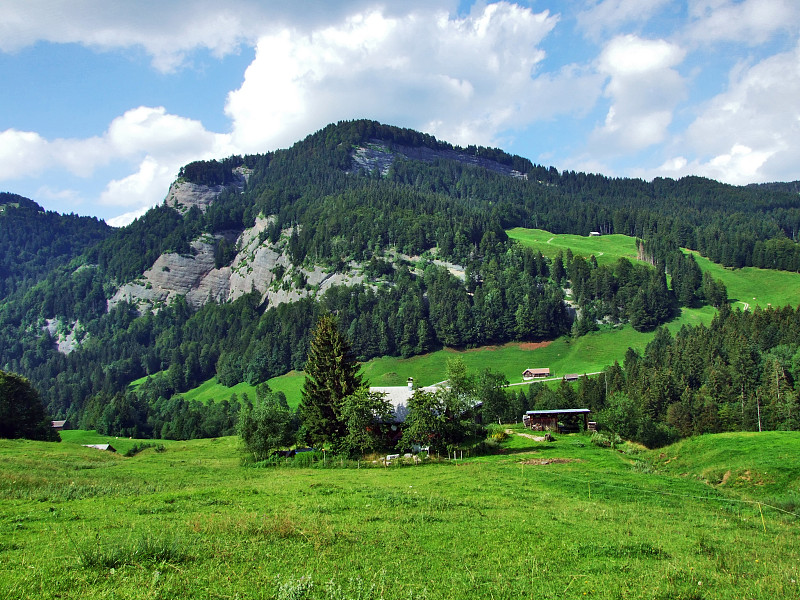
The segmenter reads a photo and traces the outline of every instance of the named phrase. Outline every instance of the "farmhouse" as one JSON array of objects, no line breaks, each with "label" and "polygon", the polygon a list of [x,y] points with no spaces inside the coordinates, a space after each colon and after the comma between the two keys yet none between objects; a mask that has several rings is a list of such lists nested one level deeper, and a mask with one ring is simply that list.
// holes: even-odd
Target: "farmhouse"
[{"label": "farmhouse", "polygon": [[[413,377],[408,377],[407,386],[370,387],[368,391],[384,394],[387,400],[391,403],[394,415],[394,423],[397,424],[404,422],[408,414],[408,402],[414,393]],[[436,391],[437,386],[428,386],[419,389],[430,392]]]},{"label": "farmhouse", "polygon": [[522,374],[523,380],[528,380],[540,378],[545,378],[550,376],[550,368],[529,368],[524,370]]},{"label": "farmhouse", "polygon": [[579,422],[582,415],[583,418],[583,427],[584,431],[589,430],[589,426],[588,415],[592,412],[587,408],[581,408],[579,409],[570,409],[527,411],[523,416],[523,424],[528,428],[539,431],[577,432],[579,429]]}]

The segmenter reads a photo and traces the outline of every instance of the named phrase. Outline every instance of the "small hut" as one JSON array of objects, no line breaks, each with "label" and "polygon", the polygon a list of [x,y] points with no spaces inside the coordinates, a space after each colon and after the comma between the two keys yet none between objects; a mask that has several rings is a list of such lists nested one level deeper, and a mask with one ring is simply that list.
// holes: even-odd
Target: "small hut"
[{"label": "small hut", "polygon": [[529,368],[524,370],[522,374],[523,380],[529,380],[550,377],[550,368]]},{"label": "small hut", "polygon": [[[527,411],[523,417],[523,424],[528,428],[538,431],[556,431],[561,433],[576,432],[579,430],[579,420],[582,415],[583,419],[583,427],[584,431],[589,430],[589,425],[588,416],[591,412],[590,409],[584,408],[578,409],[570,409]],[[558,424],[562,421],[562,425]]]}]

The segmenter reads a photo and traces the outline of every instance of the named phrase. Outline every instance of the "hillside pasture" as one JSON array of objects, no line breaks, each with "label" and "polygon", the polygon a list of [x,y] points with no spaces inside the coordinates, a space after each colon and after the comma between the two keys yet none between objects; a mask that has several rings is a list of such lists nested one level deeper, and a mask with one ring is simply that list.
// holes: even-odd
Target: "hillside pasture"
[{"label": "hillside pasture", "polygon": [[[646,468],[648,453],[625,454],[593,446],[584,435],[560,436],[550,445],[513,434],[503,454],[465,461],[369,468],[280,468],[255,469],[241,466],[236,438],[165,443],[166,452],[147,450],[131,458],[80,447],[67,438],[60,444],[0,440],[0,597],[53,599],[146,598],[462,599],[579,598],[615,599],[738,598],[781,599],[799,596],[800,520],[790,514],[748,502],[748,487],[734,495],[694,477]],[[793,453],[800,437],[792,434],[764,445],[764,452]],[[70,434],[84,441],[92,434]]]},{"label": "hillside pasture", "polygon": [[719,279],[725,284],[733,308],[778,307],[789,305],[795,307],[800,305],[800,273],[747,267],[736,269],[724,267],[711,261],[695,252],[691,252],[694,256],[700,269],[704,272],[709,271],[714,278]]},{"label": "hillside pasture", "polygon": [[614,264],[620,257],[636,261],[637,251],[634,237],[618,234],[595,236],[582,236],[570,234],[555,234],[541,229],[527,229],[518,227],[506,231],[508,236],[524,245],[538,250],[546,257],[553,258],[560,252],[566,253],[567,248],[571,249],[574,255],[583,257],[587,259],[593,254],[596,258],[599,264]]}]

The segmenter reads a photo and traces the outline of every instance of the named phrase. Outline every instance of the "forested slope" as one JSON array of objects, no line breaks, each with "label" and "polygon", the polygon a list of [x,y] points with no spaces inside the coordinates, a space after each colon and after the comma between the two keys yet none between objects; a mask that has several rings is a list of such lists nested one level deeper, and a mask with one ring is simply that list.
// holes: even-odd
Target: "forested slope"
[{"label": "forested slope", "polygon": [[[513,340],[541,340],[572,332],[577,336],[604,323],[628,322],[645,331],[670,319],[679,305],[725,304],[724,289],[701,277],[694,260],[679,253],[678,246],[693,248],[721,263],[799,270],[800,252],[794,238],[800,225],[800,204],[796,195],[779,189],[734,187],[699,178],[645,181],[557,171],[495,149],[454,147],[425,134],[362,120],[330,125],[288,149],[265,154],[194,163],[183,167],[180,177],[200,185],[226,185],[234,168],[247,168],[247,185],[224,190],[204,212],[196,207],[183,211],[162,204],[130,225],[85,244],[72,264],[41,272],[39,283],[16,292],[0,305],[0,366],[30,378],[39,387],[51,412],[88,428],[156,434],[162,421],[190,408],[166,400],[215,374],[224,382],[248,381],[255,384],[304,364],[310,329],[319,310],[336,312],[360,359],[386,355],[408,356],[443,346],[469,346]],[[305,292],[304,300],[272,306],[256,291],[224,304],[210,302],[195,310],[181,298],[153,314],[140,314],[135,306],[122,301],[109,310],[108,300],[122,284],[137,280],[163,253],[192,254],[192,242],[201,238],[215,242],[215,268],[221,269],[242,258],[227,240],[255,224],[257,218],[269,218],[259,240],[283,247],[287,266],[276,272],[282,288]],[[640,253],[652,266],[622,261],[609,267],[567,255],[551,260],[508,241],[506,227],[533,226],[562,233],[623,233],[641,238]],[[79,322],[85,333],[81,348],[67,355],[56,352],[53,339],[41,329],[44,320],[55,318],[68,328]],[[363,284],[321,292],[304,277],[310,269],[359,274]],[[162,374],[134,394],[125,392],[130,381],[155,372]],[[460,279],[436,261],[462,267]],[[565,288],[571,292],[571,306],[565,303]]]}]

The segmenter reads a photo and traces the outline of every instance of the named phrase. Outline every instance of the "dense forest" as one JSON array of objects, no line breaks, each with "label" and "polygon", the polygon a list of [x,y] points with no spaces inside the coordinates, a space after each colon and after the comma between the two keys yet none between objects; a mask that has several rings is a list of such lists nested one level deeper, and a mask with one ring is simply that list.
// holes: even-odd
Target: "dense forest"
[{"label": "dense forest", "polygon": [[[179,176],[198,185],[221,186],[240,180],[233,169],[247,168],[247,185],[226,187],[204,213],[196,207],[182,213],[162,204],[123,229],[112,230],[97,220],[44,213],[33,202],[5,193],[0,200],[0,235],[5,253],[0,264],[0,367],[28,377],[38,387],[50,413],[87,428],[172,437],[216,436],[233,428],[237,402],[205,410],[173,397],[214,375],[227,385],[244,381],[256,384],[306,364],[310,332],[320,311],[335,313],[359,360],[385,355],[411,356],[444,346],[472,346],[516,340],[543,340],[566,334],[581,335],[606,323],[630,322],[637,330],[652,330],[671,319],[679,306],[726,305],[726,291],[720,283],[702,275],[693,260],[678,249],[687,246],[724,265],[800,270],[800,200],[790,187],[768,186],[736,187],[697,177],[647,182],[545,168],[497,149],[452,146],[428,135],[366,121],[351,121],[328,126],[284,151],[186,164]],[[209,303],[194,311],[182,298],[152,314],[139,314],[135,307],[122,301],[109,311],[107,302],[119,285],[136,279],[163,253],[191,254],[191,242],[203,235],[250,228],[259,216],[273,217],[261,240],[284,242],[292,266],[321,266],[335,273],[359,264],[365,282],[292,303],[269,307],[256,292],[224,304]],[[504,230],[513,226],[538,227],[557,233],[621,233],[638,237],[643,264],[623,260],[611,267],[567,253],[552,260],[509,242]],[[84,343],[69,355],[59,353],[43,323],[56,318],[63,328],[80,322]],[[393,158],[387,168],[353,161],[354,150],[368,146]],[[221,239],[216,252],[217,267],[229,264],[237,250]],[[463,279],[434,264],[433,257],[463,266]],[[296,270],[285,273],[287,286],[305,287]],[[147,374],[153,376],[133,394],[128,383]],[[400,256],[422,256],[413,262]]]}]

